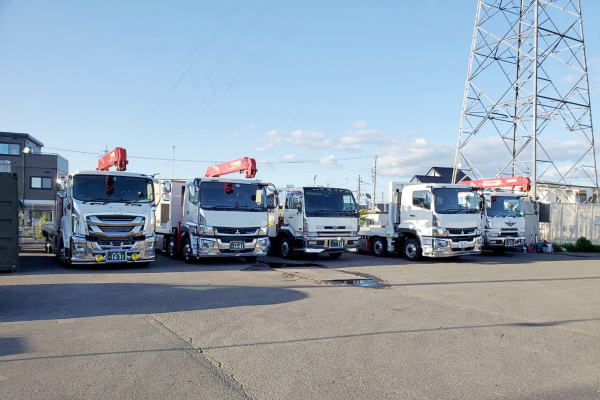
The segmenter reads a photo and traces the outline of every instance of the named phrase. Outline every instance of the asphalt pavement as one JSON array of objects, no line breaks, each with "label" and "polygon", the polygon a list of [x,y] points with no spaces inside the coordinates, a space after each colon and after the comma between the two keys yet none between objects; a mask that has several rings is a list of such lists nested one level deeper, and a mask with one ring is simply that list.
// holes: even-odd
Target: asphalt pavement
[{"label": "asphalt pavement", "polygon": [[[265,263],[248,264],[240,260],[216,260],[190,265],[161,256],[148,267],[117,266],[64,269],[33,245],[23,247],[20,272],[0,275],[0,399],[165,398],[221,399],[238,398],[275,399],[563,399],[600,399],[600,256],[577,254],[558,255],[511,253],[500,256],[487,254],[456,260],[410,263],[396,256],[377,258],[368,255],[347,254],[337,261],[324,256],[299,259],[285,266],[280,259],[267,258]],[[341,278],[346,274],[377,283],[363,288]],[[333,281],[318,280],[326,275]]]}]

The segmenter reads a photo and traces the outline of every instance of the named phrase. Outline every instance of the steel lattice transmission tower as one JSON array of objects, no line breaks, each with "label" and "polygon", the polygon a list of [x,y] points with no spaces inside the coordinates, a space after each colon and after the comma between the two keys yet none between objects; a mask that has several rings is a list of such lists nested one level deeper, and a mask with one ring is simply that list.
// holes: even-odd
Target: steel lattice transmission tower
[{"label": "steel lattice transmission tower", "polygon": [[577,185],[598,187],[589,87],[580,0],[478,0],[475,26],[473,36],[455,160],[453,182],[456,181],[458,167],[477,179],[510,176],[529,176],[533,183],[533,195],[537,198],[540,185],[557,184],[562,187]]}]

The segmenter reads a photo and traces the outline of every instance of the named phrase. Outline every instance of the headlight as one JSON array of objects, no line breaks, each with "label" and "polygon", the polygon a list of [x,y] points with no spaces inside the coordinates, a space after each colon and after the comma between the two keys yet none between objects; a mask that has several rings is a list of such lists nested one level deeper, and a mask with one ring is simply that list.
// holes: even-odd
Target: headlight
[{"label": "headlight", "polygon": [[201,239],[199,245],[200,243],[200,247],[205,249],[215,247],[216,240],[205,239]]},{"label": "headlight", "polygon": [[307,236],[310,237],[318,237],[318,233],[316,232],[308,232]]},{"label": "headlight", "polygon": [[154,252],[155,246],[155,239],[153,238],[149,239],[146,239],[145,244],[145,251],[148,253]]},{"label": "headlight", "polygon": [[199,234],[209,236],[214,236],[214,228],[211,226],[201,225],[198,230],[199,232]]},{"label": "headlight", "polygon": [[73,213],[72,216],[72,232],[76,232],[78,228],[79,224],[79,215],[75,213]]},{"label": "headlight", "polygon": [[447,240],[436,240],[436,246],[441,248],[445,248],[449,246],[449,241]]},{"label": "headlight", "polygon": [[481,229],[476,229],[475,231],[475,235],[477,235],[477,236],[481,235]]},{"label": "headlight", "polygon": [[447,230],[444,228],[434,228],[433,230],[433,234],[436,236],[443,236],[447,235]]},{"label": "headlight", "polygon": [[261,226],[259,230],[259,235],[267,235],[268,233],[268,227],[266,226]]},{"label": "headlight", "polygon": [[498,231],[486,230],[486,236],[491,237],[495,237],[499,236],[499,232]]},{"label": "headlight", "polygon": [[268,247],[269,245],[269,239],[267,238],[263,238],[265,239],[259,239],[258,244],[259,247]]}]

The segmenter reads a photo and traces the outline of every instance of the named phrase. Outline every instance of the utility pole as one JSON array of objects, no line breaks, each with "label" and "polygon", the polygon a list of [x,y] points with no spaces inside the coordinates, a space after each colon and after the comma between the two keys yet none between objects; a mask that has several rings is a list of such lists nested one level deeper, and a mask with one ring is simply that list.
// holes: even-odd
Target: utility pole
[{"label": "utility pole", "polygon": [[359,174],[358,179],[357,197],[357,203],[360,204],[361,188],[361,178]]},{"label": "utility pole", "polygon": [[173,151],[172,172],[172,177],[174,180],[175,176],[175,146],[172,147]]},{"label": "utility pole", "polygon": [[316,185],[316,180],[317,176],[316,174],[313,178],[313,187],[317,186]]},{"label": "utility pole", "polygon": [[375,210],[376,198],[376,184],[377,170],[376,172],[377,166],[377,155],[375,155],[374,158],[373,178],[373,192],[372,197],[371,210]]}]

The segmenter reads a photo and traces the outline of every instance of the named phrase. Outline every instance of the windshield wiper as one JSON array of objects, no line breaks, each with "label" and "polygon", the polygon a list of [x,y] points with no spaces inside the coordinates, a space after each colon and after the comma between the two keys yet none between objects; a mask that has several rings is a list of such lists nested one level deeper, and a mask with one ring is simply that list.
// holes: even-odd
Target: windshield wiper
[{"label": "windshield wiper", "polygon": [[333,212],[329,209],[320,209],[316,210],[308,210],[308,212],[312,213],[317,214],[321,212]]},{"label": "windshield wiper", "polygon": [[447,209],[449,210],[438,211],[441,213],[450,214],[454,214],[459,212],[463,210],[457,209]]},{"label": "windshield wiper", "polygon": [[111,201],[110,200],[104,199],[92,199],[88,200],[81,200],[83,204],[87,203],[98,202],[102,204],[102,205],[106,204]]}]

